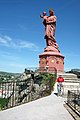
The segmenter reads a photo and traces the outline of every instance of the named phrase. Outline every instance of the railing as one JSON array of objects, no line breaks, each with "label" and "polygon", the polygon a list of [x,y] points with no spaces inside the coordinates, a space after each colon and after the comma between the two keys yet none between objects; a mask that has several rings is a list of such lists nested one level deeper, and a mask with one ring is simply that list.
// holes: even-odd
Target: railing
[{"label": "railing", "polygon": [[67,103],[80,117],[80,91],[78,90],[70,90],[72,91],[68,91],[67,99]]},{"label": "railing", "polygon": [[[29,76],[24,80],[20,80],[5,82],[0,82],[0,108],[1,110],[16,106],[21,104],[29,102],[34,100],[45,96],[51,94],[53,87],[53,81],[55,81],[55,74],[53,75],[52,73],[52,76],[46,83],[42,80],[45,78],[43,77],[45,74],[49,74],[47,73],[43,73],[43,75],[41,75],[41,73],[36,74],[35,72],[36,76],[35,75],[33,80],[31,75],[27,75]],[[43,84],[42,82],[43,81]]]}]

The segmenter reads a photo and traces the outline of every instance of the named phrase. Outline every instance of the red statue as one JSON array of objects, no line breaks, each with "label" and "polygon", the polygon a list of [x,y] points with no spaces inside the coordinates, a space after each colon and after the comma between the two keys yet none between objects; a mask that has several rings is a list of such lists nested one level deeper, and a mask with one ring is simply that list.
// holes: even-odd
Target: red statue
[{"label": "red statue", "polygon": [[45,27],[45,34],[44,39],[45,37],[46,41],[47,46],[52,46],[58,49],[58,46],[55,39],[55,35],[56,23],[56,19],[57,19],[55,15],[54,14],[54,10],[50,9],[49,12],[49,16],[46,15],[46,12],[43,12],[43,15],[40,15],[41,18],[43,18],[43,23]]},{"label": "red statue", "polygon": [[45,33],[44,37],[46,40],[46,48],[45,46],[44,51],[43,53],[39,55],[40,60],[39,65],[40,63],[40,69],[43,70],[41,69],[45,69],[48,71],[46,72],[51,72],[52,70],[52,72],[56,71],[59,72],[63,72],[64,70],[64,56],[61,54],[56,41],[55,37],[56,23],[57,18],[56,17],[54,13],[54,10],[52,9],[49,10],[49,15],[47,16],[46,12],[43,12],[43,14],[39,16],[43,19],[43,24],[45,28]]}]

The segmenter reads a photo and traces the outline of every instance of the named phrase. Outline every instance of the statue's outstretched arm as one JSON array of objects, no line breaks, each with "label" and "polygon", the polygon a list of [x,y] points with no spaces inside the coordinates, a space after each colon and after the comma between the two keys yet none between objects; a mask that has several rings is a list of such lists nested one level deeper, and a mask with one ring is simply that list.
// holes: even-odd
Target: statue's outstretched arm
[{"label": "statue's outstretched arm", "polygon": [[44,15],[40,14],[40,17],[43,18],[43,16]]}]

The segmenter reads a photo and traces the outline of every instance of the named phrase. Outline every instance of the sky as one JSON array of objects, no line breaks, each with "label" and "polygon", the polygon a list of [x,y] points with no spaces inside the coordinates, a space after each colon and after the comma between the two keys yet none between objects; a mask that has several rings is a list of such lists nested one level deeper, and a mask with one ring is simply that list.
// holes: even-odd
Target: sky
[{"label": "sky", "polygon": [[55,37],[59,47],[60,52],[64,55],[64,69],[65,71],[70,70],[75,68],[79,68],[80,70],[80,12],[80,0],[0,0],[0,71],[13,72],[23,72],[25,68],[32,67],[39,67],[39,56],[42,52],[43,54],[44,49],[46,46],[46,42],[44,38],[44,34],[45,30],[43,25],[42,23],[42,19],[40,18],[40,14],[44,11],[48,12],[47,13],[48,16],[49,14],[49,9],[52,8],[53,8],[57,17],[57,21]]}]

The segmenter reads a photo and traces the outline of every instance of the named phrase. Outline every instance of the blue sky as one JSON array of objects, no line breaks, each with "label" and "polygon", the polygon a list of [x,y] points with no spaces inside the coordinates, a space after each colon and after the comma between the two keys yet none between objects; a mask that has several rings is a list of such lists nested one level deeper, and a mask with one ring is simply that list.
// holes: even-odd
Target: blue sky
[{"label": "blue sky", "polygon": [[0,0],[0,71],[17,72],[23,72],[24,70],[24,68],[31,67],[38,67],[39,65],[39,54],[41,54],[46,46],[46,43],[44,37],[44,27],[42,23],[42,19],[40,17],[40,13],[43,13],[41,12],[46,11],[48,16],[49,14],[48,12],[50,8],[53,8],[55,10],[55,14],[57,17],[57,21],[56,32],[55,36],[61,52],[65,57],[65,62],[64,69],[65,71],[68,70],[75,68],[80,68],[80,21],[80,0]]}]

